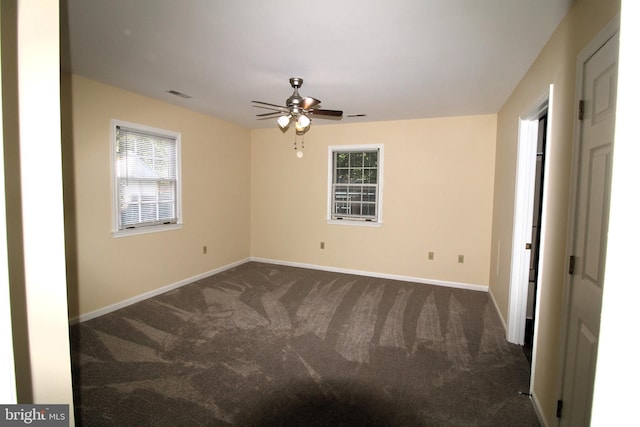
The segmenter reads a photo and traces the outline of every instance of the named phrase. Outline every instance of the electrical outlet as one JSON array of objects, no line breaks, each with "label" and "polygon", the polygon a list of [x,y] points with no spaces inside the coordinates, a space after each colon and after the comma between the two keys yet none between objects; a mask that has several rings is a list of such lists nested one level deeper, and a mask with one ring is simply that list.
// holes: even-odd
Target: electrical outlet
[{"label": "electrical outlet", "polygon": [[428,259],[430,260],[434,260],[434,252],[430,251],[429,253],[428,251]]},{"label": "electrical outlet", "polygon": [[320,242],[320,249],[325,249],[325,242]]},{"label": "electrical outlet", "polygon": [[202,254],[207,254],[207,247],[206,245],[202,247]]},{"label": "electrical outlet", "polygon": [[458,263],[464,263],[464,255],[458,255]]}]

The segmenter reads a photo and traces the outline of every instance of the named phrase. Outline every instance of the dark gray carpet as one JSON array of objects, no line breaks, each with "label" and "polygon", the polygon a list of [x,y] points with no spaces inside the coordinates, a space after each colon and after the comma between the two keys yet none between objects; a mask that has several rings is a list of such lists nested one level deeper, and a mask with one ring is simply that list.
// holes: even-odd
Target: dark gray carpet
[{"label": "dark gray carpet", "polygon": [[80,426],[211,426],[222,425],[259,426],[539,426],[531,401],[518,391],[528,391],[529,366],[521,348],[507,343],[498,316],[486,293],[258,263],[249,263],[78,325],[71,327],[76,419]]}]

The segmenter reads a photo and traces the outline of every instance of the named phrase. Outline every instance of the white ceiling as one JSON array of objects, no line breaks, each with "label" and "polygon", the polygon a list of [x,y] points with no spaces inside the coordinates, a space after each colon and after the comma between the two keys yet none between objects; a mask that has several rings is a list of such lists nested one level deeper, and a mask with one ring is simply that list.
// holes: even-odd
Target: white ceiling
[{"label": "white ceiling", "polygon": [[[364,118],[343,118],[341,122],[396,120],[461,115],[496,113],[521,79],[570,7],[573,0],[268,0],[67,0],[68,22],[63,24],[63,66],[79,75],[201,112],[249,128],[275,126],[275,120],[257,121],[254,114],[268,112],[251,106],[251,99],[283,105],[292,92],[289,77],[302,77],[305,81],[299,93],[321,99],[321,108],[343,110],[345,114],[367,114]],[[168,89],[191,95],[193,99],[184,99],[168,94]],[[315,118],[314,125],[336,121]]]}]

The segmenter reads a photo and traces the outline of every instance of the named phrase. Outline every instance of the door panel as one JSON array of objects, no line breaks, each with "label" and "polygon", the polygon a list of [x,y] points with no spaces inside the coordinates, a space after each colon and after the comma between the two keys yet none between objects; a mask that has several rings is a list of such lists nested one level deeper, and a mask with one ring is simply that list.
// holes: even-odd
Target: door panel
[{"label": "door panel", "polygon": [[[575,351],[576,356],[575,371],[573,378],[573,408],[585,408],[590,407],[593,393],[593,388],[595,372],[595,364],[597,352],[597,338],[589,328],[584,323],[580,323],[579,331]],[[583,426],[588,426],[590,415],[587,411],[572,411],[570,414],[570,425]],[[580,375],[585,372],[590,375]]]},{"label": "door panel", "polygon": [[587,207],[586,213],[587,217],[584,223],[584,229],[581,233],[585,236],[583,246],[584,254],[580,279],[590,281],[593,286],[602,287],[602,282],[606,248],[606,235],[608,220],[608,206],[611,170],[612,144],[606,144],[590,151],[588,174],[586,201]]}]

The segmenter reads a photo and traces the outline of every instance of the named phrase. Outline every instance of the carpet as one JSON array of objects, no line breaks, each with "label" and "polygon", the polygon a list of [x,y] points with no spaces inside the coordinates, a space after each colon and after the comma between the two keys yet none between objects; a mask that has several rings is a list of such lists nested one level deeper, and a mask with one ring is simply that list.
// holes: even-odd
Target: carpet
[{"label": "carpet", "polygon": [[251,262],[71,327],[71,340],[76,418],[78,425],[95,426],[461,426],[539,426],[530,398],[519,393],[528,390],[529,366],[521,347],[506,342],[502,325],[487,293],[414,283]]}]

